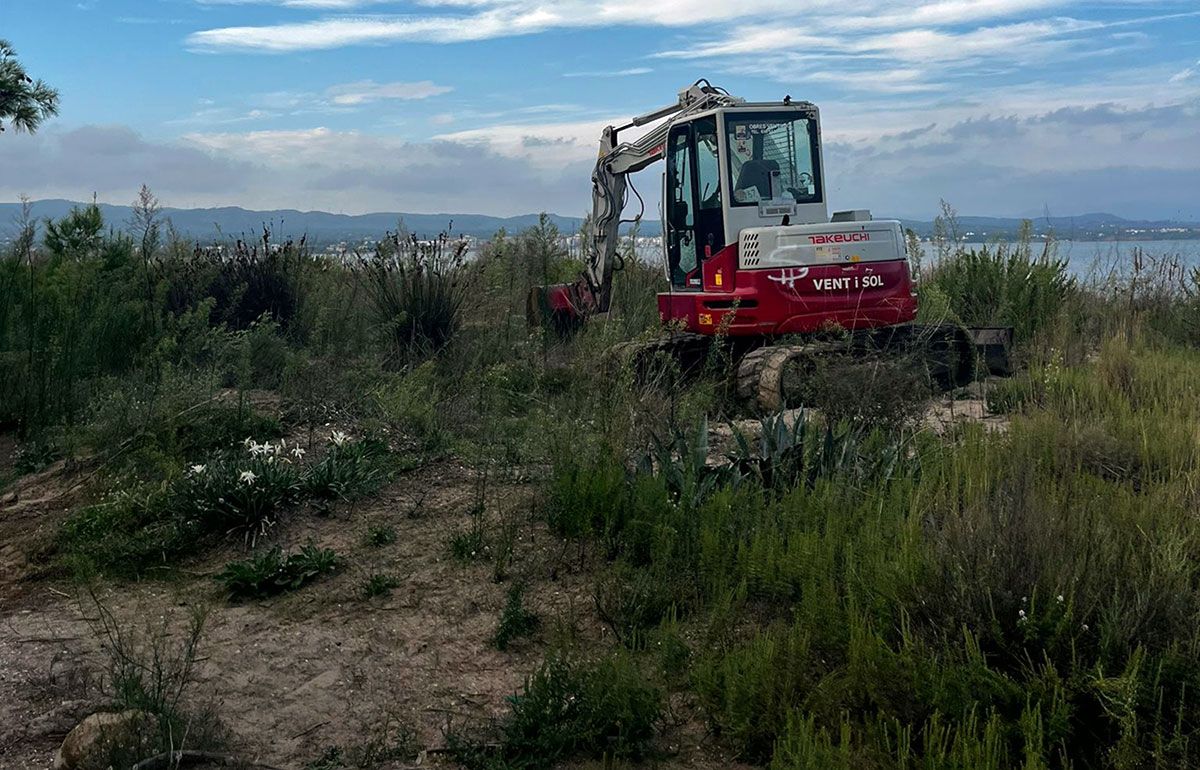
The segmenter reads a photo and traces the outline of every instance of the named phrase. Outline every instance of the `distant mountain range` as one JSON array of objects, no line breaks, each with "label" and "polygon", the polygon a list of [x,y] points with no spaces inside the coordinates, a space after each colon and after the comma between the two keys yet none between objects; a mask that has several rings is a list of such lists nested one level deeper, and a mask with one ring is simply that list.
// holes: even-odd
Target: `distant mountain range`
[{"label": "distant mountain range", "polygon": [[[434,236],[452,227],[453,233],[483,238],[490,237],[502,228],[513,233],[538,224],[539,214],[503,217],[475,214],[439,214],[379,213],[348,215],[316,211],[280,210],[254,211],[236,207],[193,209],[163,208],[159,215],[164,220],[169,219],[177,231],[192,238],[219,240],[242,237],[257,238],[265,227],[269,227],[277,239],[307,235],[312,240],[323,243],[381,237],[386,232],[396,230],[401,221],[410,232],[423,236]],[[72,209],[87,204],[64,200],[52,199],[32,201],[32,214],[38,220],[62,218]],[[121,229],[133,220],[131,206],[99,203],[106,224]],[[0,238],[9,234],[21,210],[21,203],[0,203]],[[580,218],[550,215],[550,219],[566,233],[574,233],[582,222]]]},{"label": "distant mountain range", "polygon": [[[402,222],[409,231],[422,236],[433,236],[451,227],[454,233],[486,239],[502,228],[513,234],[538,223],[538,213],[503,218],[477,214],[449,214],[375,213],[359,215],[332,214],[328,212],[287,210],[255,211],[234,207],[202,209],[163,208],[160,216],[171,221],[180,234],[202,240],[222,240],[241,237],[257,238],[265,225],[280,239],[305,235],[317,245],[379,237]],[[1053,231],[1058,238],[1081,240],[1176,238],[1200,238],[1200,223],[1130,220],[1108,213],[1093,213],[1076,216],[1031,219],[1035,234]],[[1013,235],[1021,228],[1022,218],[959,216],[958,223],[960,234],[969,240]],[[60,200],[40,200],[32,203],[32,212],[36,219],[60,218],[82,203]],[[131,206],[99,204],[106,222],[112,227],[123,228],[133,219]],[[20,211],[20,203],[0,203],[0,241],[8,240]],[[551,221],[565,234],[576,233],[582,222],[582,218],[549,215]],[[934,230],[933,221],[903,220],[905,226],[928,238]],[[661,233],[658,220],[644,221],[640,233],[652,236]]]}]

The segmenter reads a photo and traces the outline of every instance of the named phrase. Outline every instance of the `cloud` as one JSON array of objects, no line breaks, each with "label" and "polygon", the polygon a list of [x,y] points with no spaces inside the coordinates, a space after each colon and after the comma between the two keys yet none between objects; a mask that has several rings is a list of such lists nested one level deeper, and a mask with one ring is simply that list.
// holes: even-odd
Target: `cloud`
[{"label": "cloud", "polygon": [[[827,38],[827,32],[868,29],[906,29],[925,25],[976,24],[1028,11],[1072,5],[1071,0],[844,0],[670,0],[666,2],[619,0],[597,3],[590,0],[561,0],[552,4],[536,0],[426,0],[422,4],[432,12],[421,14],[336,15],[309,21],[207,29],[191,34],[186,43],[195,50],[285,52],[393,42],[453,43],[531,34],[556,29],[626,26],[695,27],[744,19],[770,19],[775,27],[785,20],[798,19],[809,33],[792,30],[778,36],[778,48]],[[337,0],[286,0],[274,4],[349,10],[364,7],[369,3]]]},{"label": "cloud", "polygon": [[613,71],[599,71],[563,73],[562,77],[575,78],[581,77],[592,78],[619,77],[643,75],[652,73],[653,69],[646,67],[637,67]]},{"label": "cloud", "polygon": [[1181,83],[1190,79],[1200,72],[1200,59],[1195,64],[1176,73],[1169,78],[1169,82],[1173,84]]},{"label": "cloud", "polygon": [[6,171],[0,178],[0,197],[11,201],[23,192],[38,197],[88,198],[92,192],[121,201],[132,200],[137,187],[144,182],[166,196],[209,196],[214,199],[237,194],[243,177],[249,175],[252,164],[207,153],[198,148],[172,143],[149,141],[126,125],[84,126],[71,131],[57,132],[48,129],[36,134],[13,135],[0,144],[0,166]]},{"label": "cloud", "polygon": [[370,79],[358,82],[336,85],[326,89],[326,95],[332,104],[342,106],[353,106],[383,100],[419,100],[447,93],[453,90],[450,86],[436,85],[432,81],[376,83]]},{"label": "cloud", "polygon": [[851,196],[877,211],[924,216],[936,209],[939,198],[950,200],[964,212],[1015,216],[1047,205],[1052,212],[1066,214],[1100,211],[1147,218],[1172,216],[1200,218],[1200,209],[1187,189],[1200,186],[1200,145],[1193,140],[1200,130],[1200,105],[1183,103],[1158,107],[1147,105],[1131,108],[1108,104],[1063,108],[1027,116],[996,114],[863,139],[825,141],[830,196],[845,199]]}]

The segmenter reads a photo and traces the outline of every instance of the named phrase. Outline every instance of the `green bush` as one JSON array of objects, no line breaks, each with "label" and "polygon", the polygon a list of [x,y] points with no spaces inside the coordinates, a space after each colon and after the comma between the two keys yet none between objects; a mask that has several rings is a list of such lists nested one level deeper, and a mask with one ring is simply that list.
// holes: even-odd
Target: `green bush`
[{"label": "green bush", "polygon": [[464,304],[471,292],[464,263],[468,242],[463,239],[452,239],[447,232],[430,241],[419,241],[415,235],[397,231],[377,243],[370,260],[362,267],[362,277],[379,324],[385,329],[393,362],[400,363],[441,350],[449,343],[462,324]]},{"label": "green bush", "polygon": [[527,679],[521,693],[509,698],[510,710],[484,738],[499,746],[493,750],[459,736],[452,736],[450,744],[458,760],[469,768],[549,768],[577,754],[623,759],[638,759],[646,755],[662,710],[662,693],[648,683],[632,660],[625,656],[616,656],[593,662],[581,662],[558,656],[552,656]]},{"label": "green bush", "polygon": [[493,646],[502,651],[507,650],[509,645],[516,639],[529,635],[537,629],[540,623],[538,616],[527,608],[524,601],[526,587],[523,583],[518,582],[510,586],[497,628],[492,638]]},{"label": "green bush", "polygon": [[1017,343],[1027,343],[1040,331],[1049,327],[1062,310],[1066,301],[1076,290],[1075,282],[1068,272],[1066,260],[1053,258],[1049,244],[1040,256],[1033,257],[1029,241],[1025,240],[1012,247],[1004,243],[973,250],[958,250],[938,261],[927,281],[945,299],[954,319],[968,326],[1012,326]]},{"label": "green bush", "polygon": [[336,569],[341,561],[334,551],[308,544],[295,553],[285,555],[280,548],[273,548],[249,559],[229,563],[216,578],[221,581],[232,598],[262,598],[297,589],[317,578]]},{"label": "green bush", "polygon": [[387,462],[389,455],[386,444],[379,440],[369,439],[354,441],[343,433],[334,432],[330,439],[326,455],[318,462],[307,468],[304,477],[304,490],[312,498],[351,500],[367,496],[377,491],[387,479]]}]

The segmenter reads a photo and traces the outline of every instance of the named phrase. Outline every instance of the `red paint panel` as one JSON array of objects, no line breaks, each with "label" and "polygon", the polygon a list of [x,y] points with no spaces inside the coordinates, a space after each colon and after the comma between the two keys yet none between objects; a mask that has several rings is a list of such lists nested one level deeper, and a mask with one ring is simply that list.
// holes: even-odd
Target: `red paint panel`
[{"label": "red paint panel", "polygon": [[[783,334],[814,331],[830,323],[853,329],[899,324],[914,320],[917,307],[906,260],[735,271],[733,291],[711,291],[706,277],[706,291],[678,292],[659,295],[659,310],[663,321],[682,320],[688,330],[701,333],[714,333],[727,313],[736,313],[728,328],[729,334],[739,336]],[[731,300],[741,300],[736,311],[727,307]]]},{"label": "red paint panel", "polygon": [[702,284],[705,292],[715,292],[728,293],[733,291],[736,285],[736,280],[738,253],[738,246],[736,242],[724,247],[711,258],[702,263]]}]

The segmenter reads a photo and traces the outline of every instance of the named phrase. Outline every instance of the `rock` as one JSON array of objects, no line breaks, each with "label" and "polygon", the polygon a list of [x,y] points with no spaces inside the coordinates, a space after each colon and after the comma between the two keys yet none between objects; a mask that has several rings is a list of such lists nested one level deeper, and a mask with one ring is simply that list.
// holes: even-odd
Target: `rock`
[{"label": "rock", "polygon": [[98,712],[87,717],[70,731],[64,740],[54,760],[54,770],[89,770],[93,768],[105,768],[109,766],[113,750],[127,748],[132,751],[138,751],[152,739],[157,724],[151,715],[141,710],[127,710],[122,712]]},{"label": "rock", "polygon": [[2,497],[0,497],[0,505],[6,506],[14,504],[18,501],[18,494],[15,490],[6,494]]}]

